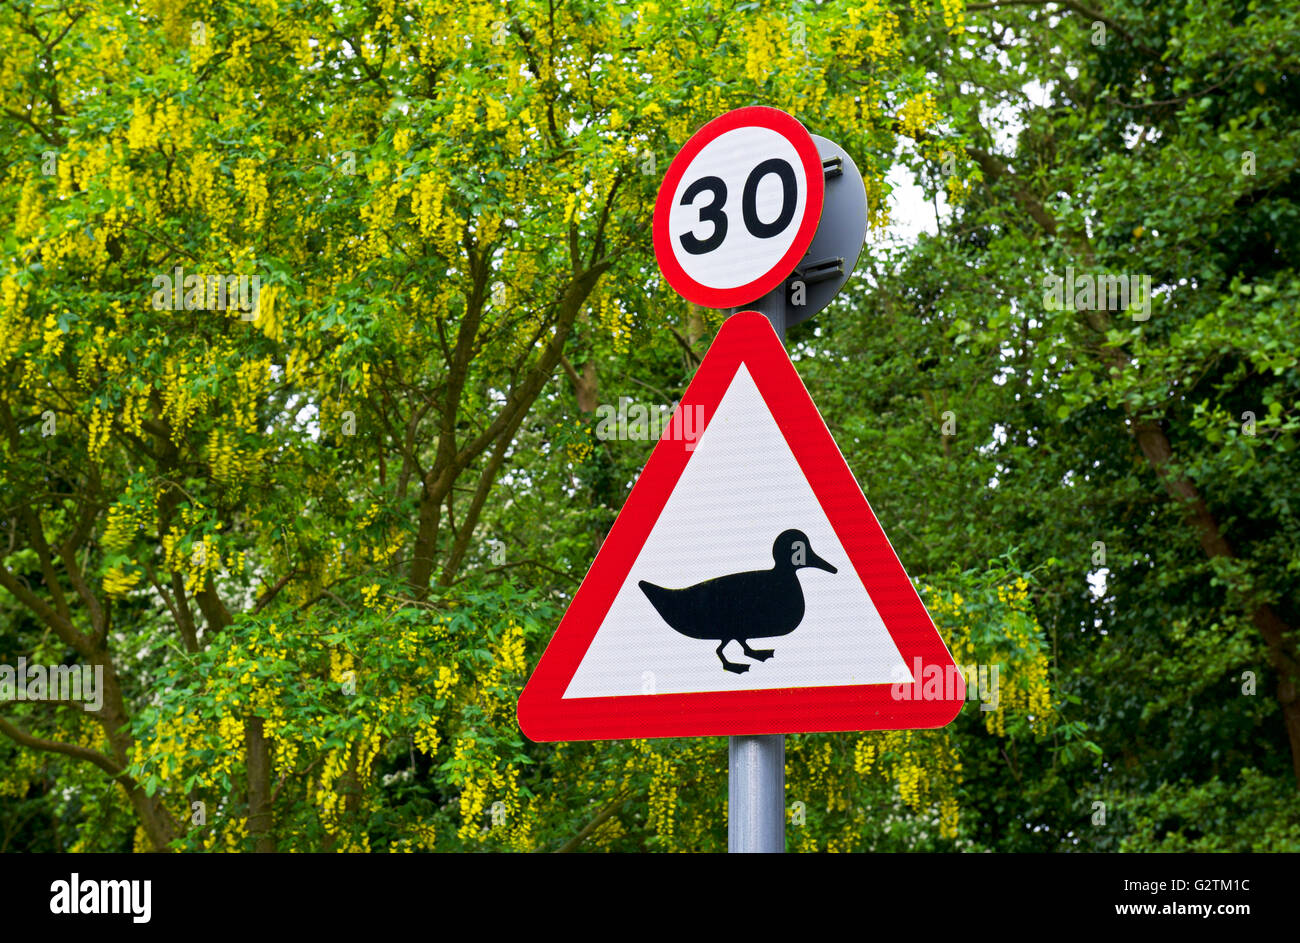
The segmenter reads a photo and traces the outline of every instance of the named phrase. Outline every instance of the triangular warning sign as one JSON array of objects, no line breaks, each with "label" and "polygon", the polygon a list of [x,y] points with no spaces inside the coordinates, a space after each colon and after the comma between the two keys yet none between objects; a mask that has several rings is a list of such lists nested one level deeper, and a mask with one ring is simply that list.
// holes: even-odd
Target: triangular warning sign
[{"label": "triangular warning sign", "polygon": [[955,718],[965,697],[964,681],[775,332],[763,314],[743,311],[724,322],[519,700],[518,717],[523,733],[537,741],[760,734],[939,727]]}]

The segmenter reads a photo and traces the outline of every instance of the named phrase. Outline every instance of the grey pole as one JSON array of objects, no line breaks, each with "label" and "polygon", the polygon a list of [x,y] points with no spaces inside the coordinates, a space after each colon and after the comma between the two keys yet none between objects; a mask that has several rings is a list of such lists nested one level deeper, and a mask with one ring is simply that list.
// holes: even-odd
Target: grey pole
[{"label": "grey pole", "polygon": [[[732,853],[780,853],[785,851],[784,763],[784,735],[730,736],[729,743],[728,851]],[[757,310],[767,317],[784,344],[786,329],[786,286],[784,282],[774,290],[753,303],[731,311]]]},{"label": "grey pole", "polygon": [[728,851],[734,853],[779,853],[785,851],[784,814],[784,735],[734,736],[729,738],[729,794]]}]

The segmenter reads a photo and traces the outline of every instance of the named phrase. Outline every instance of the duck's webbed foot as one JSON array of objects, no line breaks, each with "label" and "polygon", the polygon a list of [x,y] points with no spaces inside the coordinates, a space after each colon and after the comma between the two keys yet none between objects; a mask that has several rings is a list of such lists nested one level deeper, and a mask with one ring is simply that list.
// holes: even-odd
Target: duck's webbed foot
[{"label": "duck's webbed foot", "polygon": [[751,649],[745,640],[740,640],[744,654],[748,657],[761,661],[766,661],[774,655],[774,650],[770,649],[766,650],[761,650]]},{"label": "duck's webbed foot", "polygon": [[724,639],[717,648],[716,652],[725,670],[740,674],[748,671],[750,666],[731,662],[727,659],[723,653],[725,646],[729,640]]}]

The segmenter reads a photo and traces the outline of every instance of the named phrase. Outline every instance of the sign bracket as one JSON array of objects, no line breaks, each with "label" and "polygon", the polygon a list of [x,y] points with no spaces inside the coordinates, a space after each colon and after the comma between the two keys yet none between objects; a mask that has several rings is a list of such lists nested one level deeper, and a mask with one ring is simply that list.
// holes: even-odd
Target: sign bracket
[{"label": "sign bracket", "polygon": [[845,261],[843,257],[830,257],[806,263],[795,270],[791,275],[791,280],[801,280],[808,284],[819,283],[843,275]]}]

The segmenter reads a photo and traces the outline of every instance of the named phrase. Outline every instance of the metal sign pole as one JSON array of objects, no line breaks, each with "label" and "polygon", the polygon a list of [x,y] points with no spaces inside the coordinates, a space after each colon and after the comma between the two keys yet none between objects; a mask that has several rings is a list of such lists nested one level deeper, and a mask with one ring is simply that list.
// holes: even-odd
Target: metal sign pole
[{"label": "metal sign pole", "polygon": [[784,818],[784,735],[763,735],[759,736],[733,736],[729,738],[729,792],[728,851],[734,853],[777,853],[785,851]]},{"label": "metal sign pole", "polygon": [[[728,851],[732,853],[780,853],[785,851],[784,765],[784,735],[730,736],[729,743]],[[774,290],[742,310],[757,310],[766,316],[784,344],[786,329],[786,286],[784,282]],[[743,309],[733,309],[732,314]]]}]

